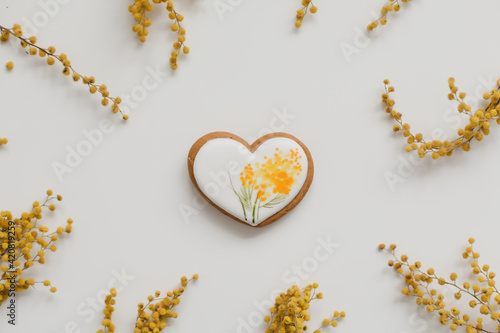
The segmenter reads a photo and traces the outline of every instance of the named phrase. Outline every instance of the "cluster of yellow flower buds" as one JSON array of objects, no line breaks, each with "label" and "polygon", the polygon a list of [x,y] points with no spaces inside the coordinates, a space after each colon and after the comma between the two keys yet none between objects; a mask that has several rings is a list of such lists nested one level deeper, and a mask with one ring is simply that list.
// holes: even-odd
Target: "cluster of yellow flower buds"
[{"label": "cluster of yellow flower buds", "polygon": [[186,37],[186,30],[181,25],[181,23],[185,18],[175,10],[173,1],[169,0],[152,0],[152,4],[149,0],[135,0],[134,4],[128,7],[130,13],[131,12],[137,24],[133,26],[132,30],[138,35],[141,42],[145,42],[149,32],[147,28],[151,26],[151,20],[146,17],[146,13],[152,11],[154,4],[166,3],[166,9],[168,12],[168,16],[171,21],[171,30],[177,33],[177,40],[173,44],[174,49],[171,53],[170,61],[170,65],[173,70],[178,69],[177,61],[180,51],[187,55],[191,49],[185,45]]},{"label": "cluster of yellow flower buds", "polygon": [[101,323],[102,324],[104,329],[101,329],[96,332],[98,333],[110,333],[115,332],[115,325],[111,322],[113,311],[114,313],[114,307],[113,307],[116,303],[115,297],[117,296],[117,292],[115,288],[111,288],[110,290],[110,294],[107,295],[105,299],[105,307],[103,311],[104,317],[104,318]]},{"label": "cluster of yellow flower buds", "polygon": [[170,59],[171,68],[174,70],[178,69],[177,60],[178,56],[181,49],[184,54],[188,54],[190,50],[189,47],[185,46],[186,34],[186,30],[181,26],[181,22],[183,21],[184,17],[176,12],[174,8],[173,2],[169,0],[167,3],[167,11],[169,11],[169,18],[173,21],[171,25],[171,29],[173,32],[177,32],[178,36],[177,37],[177,41],[173,43],[174,50],[172,51]]},{"label": "cluster of yellow flower buds", "polygon": [[[320,286],[316,283],[312,283],[301,289],[295,285],[290,288],[276,297],[275,304],[270,310],[270,314],[263,319],[269,325],[265,333],[300,332],[307,332],[308,328],[307,323],[310,319],[310,315],[308,311],[311,301],[324,298],[322,294],[315,291]],[[323,320],[322,325],[319,329],[314,330],[315,333],[321,332],[321,328],[328,327],[336,327],[339,319],[345,317],[345,312],[341,312],[335,311],[332,318]]]},{"label": "cluster of yellow flower buds", "polygon": [[[381,15],[380,18],[369,23],[367,27],[368,30],[371,31],[378,27],[380,23],[380,25],[386,25],[388,21],[387,18],[388,13],[393,12],[399,12],[401,8],[401,6],[399,2],[400,0],[389,0],[389,1],[386,5],[382,7],[381,11]],[[403,3],[409,2],[412,0],[401,0]]]},{"label": "cluster of yellow flower buds", "polygon": [[312,3],[312,0],[302,0],[302,8],[298,10],[297,10],[295,26],[296,28],[300,28],[302,26],[302,22],[304,18],[308,12],[315,14],[318,10],[316,6]]},{"label": "cluster of yellow flower buds", "polygon": [[[135,0],[134,4],[128,7],[129,12],[133,14],[134,20],[138,23],[132,27],[132,31],[137,34],[141,42],[145,42],[149,33],[147,28],[151,26],[151,20],[146,18],[146,12],[151,12],[153,9],[153,4],[148,0]],[[153,3],[166,2],[166,0],[161,1],[155,0]]]},{"label": "cluster of yellow flower buds", "polygon": [[7,299],[9,294],[13,289],[18,292],[26,290],[39,284],[49,287],[51,292],[55,292],[58,290],[47,280],[36,283],[34,278],[26,276],[27,271],[37,263],[44,264],[46,252],[55,252],[57,249],[56,243],[61,235],[65,233],[71,233],[73,220],[68,218],[66,227],[58,227],[54,232],[50,233],[48,227],[40,224],[40,221],[43,217],[42,213],[45,208],[53,212],[57,207],[51,202],[63,200],[61,195],[54,195],[52,190],[48,190],[46,200],[42,203],[36,201],[33,203],[31,211],[22,213],[20,218],[14,218],[13,214],[9,211],[0,211],[0,305]]}]

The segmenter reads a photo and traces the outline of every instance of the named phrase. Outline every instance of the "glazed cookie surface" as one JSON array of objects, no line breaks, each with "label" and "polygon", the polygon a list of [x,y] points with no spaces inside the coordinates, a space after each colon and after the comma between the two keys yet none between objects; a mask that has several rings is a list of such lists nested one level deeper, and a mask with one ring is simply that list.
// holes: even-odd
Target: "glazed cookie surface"
[{"label": "glazed cookie surface", "polygon": [[294,208],[302,199],[309,188],[312,181],[314,169],[312,158],[308,149],[297,138],[285,133],[274,133],[262,137],[250,145],[242,139],[230,133],[224,132],[215,132],[204,136],[195,143],[191,149],[188,159],[188,167],[191,179],[204,198],[222,212],[238,221],[254,227],[262,227],[275,221]]}]

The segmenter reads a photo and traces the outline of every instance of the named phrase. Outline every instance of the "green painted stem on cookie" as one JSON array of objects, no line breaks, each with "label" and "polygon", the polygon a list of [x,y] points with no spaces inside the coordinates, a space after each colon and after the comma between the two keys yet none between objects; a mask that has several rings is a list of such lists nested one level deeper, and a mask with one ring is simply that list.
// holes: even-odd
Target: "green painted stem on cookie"
[{"label": "green painted stem on cookie", "polygon": [[247,221],[246,209],[245,209],[243,201],[241,197],[234,188],[229,170],[228,171],[228,175],[230,182],[232,188],[234,193],[236,194],[239,200],[243,210],[244,214],[245,221]]},{"label": "green painted stem on cookie", "polygon": [[253,208],[253,214],[252,212],[253,221],[251,222],[255,223],[256,222],[255,219],[255,215],[257,206],[257,202],[258,198],[256,197]]},{"label": "green painted stem on cookie", "polygon": [[259,220],[260,213],[260,209],[261,207],[260,205],[261,201],[259,199],[259,204],[257,206],[257,220]]},{"label": "green painted stem on cookie", "polygon": [[242,207],[244,214],[245,221],[247,221],[247,219],[246,210],[242,201],[240,199],[240,203]]}]

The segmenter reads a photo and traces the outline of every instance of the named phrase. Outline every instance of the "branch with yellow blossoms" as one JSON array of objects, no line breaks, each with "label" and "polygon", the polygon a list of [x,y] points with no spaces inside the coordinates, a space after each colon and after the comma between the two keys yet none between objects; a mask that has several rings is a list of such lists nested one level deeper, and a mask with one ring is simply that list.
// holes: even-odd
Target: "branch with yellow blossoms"
[{"label": "branch with yellow blossoms", "polygon": [[177,41],[172,44],[174,49],[171,53],[170,60],[171,69],[176,70],[178,67],[177,60],[181,51],[185,54],[188,54],[190,50],[185,44],[186,38],[186,30],[182,27],[181,23],[185,18],[175,10],[173,1],[169,0],[152,0],[152,4],[149,0],[134,0],[134,4],[128,7],[129,12],[133,15],[134,19],[137,23],[133,26],[132,31],[137,34],[141,42],[146,42],[149,31],[147,28],[151,26],[151,20],[147,18],[147,13],[152,11],[154,7],[154,4],[166,3],[166,9],[168,12],[169,19],[172,21],[171,26],[171,30],[177,34]]},{"label": "branch with yellow blossoms", "polygon": [[[154,295],[149,295],[147,304],[139,303],[138,306],[137,315],[134,333],[151,332],[161,332],[167,325],[167,321],[171,318],[178,318],[178,313],[173,311],[176,306],[180,303],[180,298],[184,292],[187,285],[193,280],[198,280],[198,274],[194,274],[190,280],[185,276],[181,278],[181,286],[171,292],[167,292],[165,296],[161,296],[161,291],[156,291]],[[105,307],[103,311],[104,317],[102,322],[103,328],[97,331],[97,333],[108,333],[115,332],[116,328],[112,321],[112,317],[114,310],[114,306],[116,303],[115,297],[117,296],[117,292],[115,288],[111,288],[110,293],[105,300]]]},{"label": "branch with yellow blossoms", "polygon": [[465,92],[459,92],[454,79],[450,77],[449,82],[450,92],[447,99],[458,102],[457,108],[458,112],[468,118],[469,123],[465,127],[458,130],[458,135],[453,141],[425,140],[421,133],[413,133],[409,124],[403,122],[401,113],[397,112],[394,108],[395,102],[389,95],[394,92],[394,87],[389,85],[389,80],[384,80],[385,87],[385,91],[382,95],[382,101],[385,105],[385,110],[397,123],[393,128],[394,132],[403,131],[403,135],[407,138],[407,143],[410,145],[405,148],[407,152],[417,151],[419,157],[423,158],[430,154],[434,160],[444,156],[451,156],[455,149],[460,148],[465,151],[470,151],[470,144],[473,140],[482,141],[485,136],[490,134],[490,126],[493,121],[500,125],[500,79],[497,83],[499,88],[484,93],[483,97],[486,102],[486,107],[478,109],[472,113],[472,107],[464,101],[466,94]]},{"label": "branch with yellow blossoms", "polygon": [[[310,315],[308,311],[311,301],[324,298],[322,294],[315,291],[320,286],[316,283],[312,283],[302,289],[295,285],[290,288],[276,297],[275,304],[270,310],[270,314],[263,319],[269,325],[265,333],[298,332],[307,332],[308,328],[307,323],[310,319]],[[313,331],[315,333],[320,333],[322,328],[331,327],[337,327],[339,319],[346,317],[344,312],[335,311],[332,317],[323,320],[321,327]]]},{"label": "branch with yellow blossoms", "polygon": [[412,0],[389,0],[387,4],[381,8],[381,16],[377,19],[369,23],[367,27],[368,30],[371,31],[378,27],[380,25],[386,25],[388,21],[387,19],[387,15],[391,12],[399,12],[401,8],[400,1],[403,3],[409,2]]},{"label": "branch with yellow blossoms", "polygon": [[[123,113],[119,106],[122,101],[120,97],[111,97],[106,85],[96,83],[96,79],[92,76],[83,76],[74,69],[66,54],[56,54],[56,48],[52,46],[46,49],[37,45],[37,38],[34,36],[24,38],[21,26],[18,24],[14,24],[13,28],[7,28],[1,25],[0,26],[0,42],[6,43],[11,38],[16,38],[20,41],[20,45],[24,48],[26,48],[29,55],[35,56],[37,55],[42,58],[46,58],[46,61],[49,66],[55,65],[56,61],[62,64],[63,66],[62,74],[66,76],[72,76],[73,81],[77,82],[81,82],[88,87],[91,94],[99,93],[102,99],[100,103],[104,106],[111,105],[111,111],[114,113],[120,113],[125,121],[129,116]],[[12,62],[10,62],[6,65],[9,70],[13,68]]]},{"label": "branch with yellow blossoms", "polygon": [[[383,244],[379,245],[379,249],[388,251],[393,258],[388,263],[404,280],[406,287],[402,289],[402,293],[407,296],[416,298],[416,304],[425,308],[430,313],[437,313],[441,324],[447,326],[453,331],[462,328],[468,333],[475,333],[479,332],[488,333],[499,332],[500,312],[499,308],[500,302],[500,294],[496,286],[495,273],[491,271],[489,265],[480,265],[479,260],[480,254],[474,250],[475,239],[469,238],[469,244],[462,255],[463,259],[470,261],[471,268],[476,281],[459,283],[457,273],[451,273],[449,279],[437,276],[433,268],[428,268],[425,272],[420,262],[410,263],[407,254],[398,258],[395,253],[396,245],[391,245],[387,247]],[[453,300],[448,300],[432,286],[436,284],[446,286],[455,290]],[[475,314],[464,313],[457,307],[448,305],[449,301],[458,302],[457,306],[463,305],[464,308],[468,308]]]},{"label": "branch with yellow blossoms", "polygon": [[57,208],[53,202],[62,200],[61,195],[54,195],[52,190],[48,190],[46,199],[41,203],[37,201],[33,203],[31,211],[22,213],[20,218],[14,218],[10,211],[2,211],[0,214],[0,268],[1,272],[0,279],[0,306],[4,300],[8,300],[8,294],[13,291],[18,292],[26,290],[39,284],[49,287],[51,292],[56,292],[57,290],[49,280],[38,281],[31,277],[26,276],[27,271],[37,263],[44,264],[46,252],[55,252],[57,248],[56,244],[60,236],[66,233],[71,233],[73,220],[68,219],[66,227],[59,226],[54,232],[49,233],[49,227],[40,224],[40,221],[43,217],[42,212],[45,210],[53,211]]},{"label": "branch with yellow blossoms", "polygon": [[8,139],[6,138],[0,138],[0,146],[4,145],[8,143]]},{"label": "branch with yellow blossoms", "polygon": [[296,28],[300,28],[302,26],[302,22],[304,18],[307,14],[309,12],[313,14],[317,13],[317,7],[313,4],[312,0],[302,0],[302,8],[297,11],[296,18],[295,26]]}]

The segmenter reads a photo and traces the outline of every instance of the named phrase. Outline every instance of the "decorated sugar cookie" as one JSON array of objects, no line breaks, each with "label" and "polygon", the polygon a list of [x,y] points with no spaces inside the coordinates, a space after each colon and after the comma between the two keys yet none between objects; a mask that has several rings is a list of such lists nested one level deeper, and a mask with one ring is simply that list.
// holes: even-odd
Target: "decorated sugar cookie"
[{"label": "decorated sugar cookie", "polygon": [[313,178],[314,168],[312,158],[306,146],[293,136],[285,133],[274,133],[261,137],[251,145],[236,135],[225,132],[213,132],[199,139],[191,148],[188,158],[188,168],[192,182],[204,198],[223,213],[238,221],[253,227],[262,227],[275,221],[290,211],[302,200],[309,188]]}]

